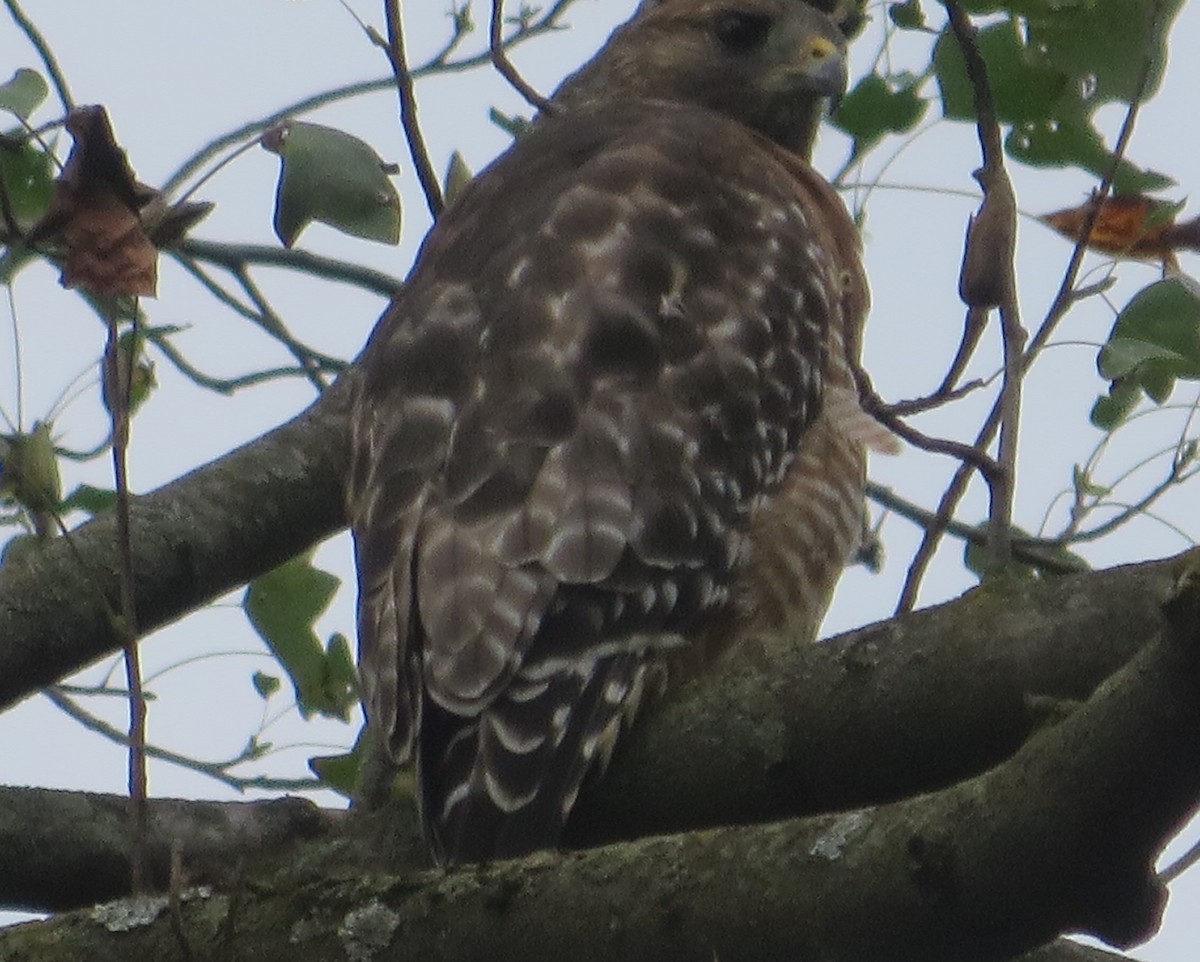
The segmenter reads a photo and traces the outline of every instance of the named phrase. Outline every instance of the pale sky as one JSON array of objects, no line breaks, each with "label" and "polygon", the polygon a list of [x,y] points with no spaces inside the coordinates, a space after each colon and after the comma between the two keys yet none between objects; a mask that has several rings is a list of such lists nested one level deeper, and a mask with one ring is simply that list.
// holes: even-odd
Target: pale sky
[{"label": "pale sky", "polygon": [[[42,30],[63,67],[77,103],[104,103],[139,179],[157,185],[211,137],[322,89],[387,74],[386,62],[336,0],[110,0],[106,4],[27,0],[23,8]],[[893,400],[925,393],[939,381],[963,324],[956,283],[965,220],[976,202],[951,191],[976,191],[970,172],[980,163],[974,128],[942,122],[914,141],[880,171],[899,145],[888,145],[873,158],[866,179],[881,179],[867,204],[866,259],[875,304],[867,335],[866,363],[882,396]],[[146,674],[172,669],[152,683],[151,740],[207,760],[235,755],[260,723],[264,710],[248,679],[271,665],[237,605],[239,595],[158,633],[142,646]],[[1073,312],[1054,340],[1062,343],[1033,370],[1025,403],[1016,521],[1036,531],[1048,507],[1101,438],[1084,424],[1093,396],[1104,387],[1095,372],[1095,348],[1112,326],[1112,309],[1097,298]],[[135,490],[150,490],[284,421],[312,401],[312,390],[297,380],[223,399],[197,389],[157,357],[159,389],[135,420],[130,469]],[[43,265],[21,274],[12,298],[22,339],[23,424],[48,416],[67,382],[95,364],[103,345],[103,328]],[[4,783],[122,792],[125,754],[35,697],[0,718]],[[397,122],[394,94],[382,92],[306,117],[354,132],[403,169],[397,182],[406,203],[400,250],[343,237],[320,225],[308,229],[298,246],[403,275],[428,224]],[[158,300],[144,304],[151,323],[189,326],[175,341],[191,362],[212,373],[232,375],[287,362],[282,351],[223,308],[181,271],[164,264]],[[484,70],[420,83],[421,122],[439,171],[456,148],[476,171],[509,142],[486,118],[488,106],[528,114],[521,99]],[[259,272],[256,276],[298,338],[344,358],[357,352],[383,306],[381,299],[327,283],[303,282],[292,272]],[[1142,112],[1129,156],[1138,163],[1164,171],[1180,182],[1167,196],[1184,199],[1200,184],[1194,108],[1200,65],[1176,56],[1160,93]],[[270,225],[278,158],[255,147],[218,174],[195,195],[218,206],[195,234],[210,240],[276,243]],[[632,9],[636,0],[578,0],[568,16],[573,30],[534,42],[513,56],[527,79],[544,92],[582,61]],[[825,629],[831,633],[889,616],[919,532],[895,516],[882,528],[888,561],[881,575],[848,571]],[[1021,221],[1017,276],[1026,327],[1037,326],[1058,284],[1071,248],[1036,222]],[[337,751],[352,743],[357,726],[301,722],[289,712],[262,737],[292,747],[252,770],[299,776],[309,755]],[[1195,871],[1176,883],[1164,933],[1134,954],[1151,962],[1191,960],[1200,937],[1200,877]],[[1144,456],[1175,443],[1188,415],[1179,409],[1144,418],[1115,442],[1097,477],[1107,484]],[[1174,554],[1187,546],[1187,538],[1163,524],[1146,519],[1082,552],[1096,566]],[[1083,173],[1012,167],[1021,210],[1036,214],[1080,203],[1093,183]],[[873,462],[872,476],[930,508],[955,465],[931,456],[910,453]],[[448,0],[409,0],[406,11],[411,62],[422,63],[449,35]],[[55,416],[56,434],[65,445],[86,449],[103,436],[105,419],[92,386]],[[353,635],[352,569],[346,536],[322,547],[317,562],[348,580],[319,628]],[[156,762],[151,769],[152,793],[159,796],[235,797],[211,778]],[[930,572],[921,603],[944,601],[974,583],[961,567],[961,544],[947,543]],[[986,408],[980,398],[921,421],[922,430],[968,439]],[[0,407],[15,421],[18,407],[9,307],[0,324]],[[41,67],[7,16],[0,17],[0,82],[19,66]],[[1193,538],[1200,536],[1193,487],[1164,497],[1158,510]],[[852,53],[852,76],[867,70],[881,44],[887,12],[878,6]],[[1122,263],[1109,298],[1118,307],[1158,275],[1152,267]],[[65,468],[67,489],[82,481],[109,486],[107,458]],[[1200,38],[1200,4],[1187,5],[1172,32],[1176,50]],[[817,167],[832,174],[846,157],[846,140],[828,131],[817,153]],[[1126,499],[1135,500],[1165,469],[1161,460],[1131,480]],[[996,340],[989,334],[974,372],[985,377],[995,368]],[[969,522],[981,521],[986,499],[976,489],[959,513]],[[478,50],[488,15],[483,0],[473,0],[479,29],[464,49]],[[378,4],[353,0],[358,15],[383,29]],[[1114,138],[1123,113],[1110,107],[1101,114],[1105,136]],[[88,708],[123,726],[122,707],[89,703]],[[909,41],[890,51],[899,61],[924,40]],[[1195,401],[1195,386],[1176,391],[1179,406]],[[278,694],[266,709],[272,718],[287,705]],[[1094,281],[1108,265],[1088,258]],[[894,189],[905,184],[940,189],[940,193]],[[1195,273],[1200,263],[1188,253],[1182,269]],[[82,675],[96,684],[109,666]],[[34,119],[49,120],[57,108],[50,104]],[[864,199],[859,191],[844,194],[849,205]],[[216,650],[230,654],[189,661]]]}]

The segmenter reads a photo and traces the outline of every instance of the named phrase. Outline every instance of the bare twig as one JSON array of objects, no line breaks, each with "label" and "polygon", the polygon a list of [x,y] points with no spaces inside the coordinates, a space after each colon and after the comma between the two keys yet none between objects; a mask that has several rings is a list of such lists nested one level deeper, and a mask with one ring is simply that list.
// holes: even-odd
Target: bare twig
[{"label": "bare twig", "polygon": [[[297,361],[304,374],[319,391],[326,387],[319,372],[337,373],[345,367],[345,362],[315,350],[294,337],[254,282],[245,266],[227,268],[234,276],[253,306],[245,304],[208,274],[202,267],[186,258],[181,258],[177,261],[189,273],[215,298],[234,312],[250,321],[284,346]],[[179,365],[173,355],[172,362],[183,371],[195,370],[188,365]],[[161,342],[156,339],[155,344],[162,348]]]},{"label": "bare twig", "polygon": [[[244,752],[238,756],[222,762],[206,762],[149,744],[145,748],[145,755],[210,777],[236,790],[261,789],[279,791],[302,791],[322,787],[316,778],[288,779],[263,776],[240,777],[232,774],[228,769],[258,757]],[[43,690],[44,695],[59,709],[88,729],[118,744],[129,747],[128,735],[87,711],[63,693],[60,685]]]},{"label": "bare twig", "polygon": [[991,381],[990,380],[974,379],[964,384],[948,389],[945,382],[933,393],[922,397],[891,402],[886,403],[886,411],[898,417],[905,417],[926,412],[956,401],[984,387]]},{"label": "bare twig", "polygon": [[431,217],[436,221],[445,205],[438,178],[430,160],[417,117],[417,106],[412,74],[407,63],[399,0],[385,0],[385,9],[388,37],[387,53],[392,67],[400,103],[401,122],[410,151]]},{"label": "bare twig", "polygon": [[[1063,544],[1077,544],[1095,541],[1109,534],[1126,523],[1132,518],[1143,514],[1164,494],[1173,487],[1186,482],[1196,475],[1196,470],[1186,471],[1184,462],[1173,459],[1170,471],[1167,476],[1136,502],[1126,505],[1113,517],[1091,529],[1084,531],[1077,530],[1077,521],[1073,521],[1070,528],[1055,540]],[[1098,503],[1087,507],[1084,511],[1079,512],[1080,518],[1086,512],[1105,505]],[[1110,502],[1107,507],[1117,506]],[[1161,456],[1162,452],[1155,456]]]},{"label": "bare twig", "polygon": [[[921,542],[909,566],[896,610],[897,614],[910,611],[914,608],[922,580],[948,524],[964,494],[974,469],[972,465],[963,463],[956,471],[939,502],[934,523],[927,526]],[[986,449],[994,438],[999,423],[1000,405],[997,401],[976,438],[975,448]]]},{"label": "bare twig", "polygon": [[119,571],[120,600],[117,632],[123,643],[123,658],[129,695],[129,735],[128,778],[133,828],[132,871],[132,890],[138,894],[148,887],[148,858],[145,841],[148,837],[147,781],[145,748],[147,706],[142,689],[134,583],[134,567],[130,518],[130,500],[127,465],[133,375],[136,367],[138,324],[134,319],[128,356],[123,357],[117,309],[114,303],[107,313],[107,340],[104,357],[105,396],[110,415],[112,444],[111,450],[114,481],[116,492],[115,517],[120,562]]},{"label": "bare twig", "polygon": [[188,238],[167,251],[178,260],[192,259],[219,265],[233,271],[256,265],[278,267],[296,271],[312,276],[350,284],[388,298],[396,295],[404,285],[399,278],[358,264],[321,256],[301,249],[266,245],[221,243],[192,238]]},{"label": "bare twig", "polygon": [[1162,884],[1169,884],[1175,880],[1200,861],[1200,840],[1193,845],[1181,856],[1156,875],[1158,879]]},{"label": "bare twig", "polygon": [[427,61],[427,67],[444,64],[455,50],[460,46],[462,41],[474,28],[470,11],[470,0],[464,0],[461,6],[452,5],[450,14],[453,24],[453,28],[451,36],[444,46]]},{"label": "bare twig", "polygon": [[245,268],[233,272],[246,294],[253,301],[256,311],[256,321],[262,329],[278,340],[293,356],[305,371],[308,378],[319,393],[324,391],[328,385],[322,374],[322,363],[330,359],[313,351],[295,339],[262,292],[255,283]]},{"label": "bare twig", "polygon": [[65,77],[56,59],[47,42],[35,25],[26,15],[16,0],[3,0],[11,17],[37,52],[50,78],[63,109],[64,114],[70,113],[74,108],[75,104]]},{"label": "bare twig", "polygon": [[1020,358],[1026,335],[1020,324],[1014,267],[1016,220],[1015,195],[1004,165],[1001,133],[995,110],[986,65],[978,47],[976,30],[956,0],[944,0],[950,25],[963,56],[966,73],[972,86],[983,165],[975,174],[983,193],[982,205],[969,224],[959,291],[969,308],[963,346],[979,336],[986,322],[976,313],[992,307],[999,307],[1002,329],[1004,375],[1000,392],[999,471],[989,481],[991,550],[1002,563],[1010,554],[1012,510],[1015,489],[1022,372]]},{"label": "bare twig", "polygon": [[933,398],[951,394],[970,361],[987,326],[988,312],[986,308],[972,307],[968,309],[964,325],[963,335],[955,355],[941,384],[933,393]]},{"label": "bare twig", "polygon": [[[1044,319],[1020,357],[1020,373],[1027,371],[1062,319],[1081,294],[1074,288],[1098,207],[1098,202],[1090,212],[1063,277],[1063,281]],[[1147,50],[1138,84],[1138,94],[1129,106],[1113,152],[1111,163],[1095,194],[1100,200],[1107,196],[1116,173],[1127,149],[1144,92],[1152,69],[1152,54]],[[944,529],[934,525],[927,529],[910,565],[897,607],[898,612],[908,611],[914,607],[921,582],[936,549]],[[939,503],[938,515],[943,521],[950,518],[966,490],[972,468],[964,464],[956,472]],[[1002,393],[977,435],[976,446],[986,448],[994,440],[1004,414]],[[1155,17],[1161,14],[1162,0],[1158,1]]]},{"label": "bare twig", "polygon": [[875,391],[868,375],[856,360],[852,360],[851,369],[862,406],[869,413],[890,430],[918,448],[929,452],[942,454],[955,458],[964,464],[979,470],[991,482],[999,468],[998,464],[986,454],[986,450],[977,446],[970,446],[947,439],[931,437],[909,425],[894,413]]},{"label": "bare twig", "polygon": [[[162,193],[169,195],[213,158],[228,148],[238,145],[250,138],[257,138],[266,130],[284,121],[340,101],[367,94],[393,89],[396,81],[394,75],[340,86],[290,103],[271,113],[219,136],[200,148],[177,169],[162,186]],[[559,23],[566,11],[577,0],[555,0],[537,19],[511,34],[505,44],[508,50],[536,37],[560,29]],[[413,81],[427,76],[463,72],[492,62],[490,51],[485,51],[457,60],[440,60],[438,55],[410,72]]]},{"label": "bare twig", "polygon": [[229,378],[217,378],[205,373],[194,366],[165,339],[151,339],[155,346],[180,373],[201,387],[209,389],[225,395],[231,395],[239,390],[275,380],[297,377],[306,378],[310,376],[309,371],[301,367],[277,367]]},{"label": "bare twig", "polygon": [[[1073,562],[1063,554],[1061,544],[1055,540],[1018,538],[1013,540],[1013,558],[1047,573],[1063,574],[1086,570],[1086,566]],[[890,489],[874,482],[868,482],[866,488],[867,496],[881,506],[898,515],[924,528],[939,524],[939,515],[903,498]],[[983,547],[988,546],[988,533],[979,527],[951,518],[943,521],[945,532],[971,544]]]},{"label": "bare twig", "polygon": [[507,56],[502,36],[503,14],[503,0],[492,0],[489,30],[489,48],[492,64],[501,75],[528,103],[540,112],[549,114],[554,109],[552,103],[526,82]]}]

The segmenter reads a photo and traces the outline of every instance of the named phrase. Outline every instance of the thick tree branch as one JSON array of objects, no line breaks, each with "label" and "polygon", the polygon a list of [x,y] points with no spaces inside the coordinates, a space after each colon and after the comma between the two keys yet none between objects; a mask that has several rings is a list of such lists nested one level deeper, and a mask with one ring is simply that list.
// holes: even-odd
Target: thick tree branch
[{"label": "thick tree branch", "polygon": [[[45,911],[60,911],[119,898],[130,893],[130,836],[127,797],[26,788],[0,787],[0,829],[4,869],[0,886],[0,906]],[[227,803],[157,799],[150,801],[146,845],[151,888],[162,892],[167,886],[171,849],[177,845],[184,855],[186,871],[191,882],[228,882],[233,864],[275,854],[280,846],[315,841],[330,834],[346,813],[325,812],[303,799],[287,798],[257,803]]]},{"label": "thick tree branch", "polygon": [[632,732],[603,780],[584,795],[568,827],[568,841],[577,845],[719,824],[745,823],[879,803],[938,788],[981,772],[1008,757],[1038,728],[1081,699],[1126,662],[1161,623],[1159,608],[1181,563],[1177,559],[1037,582],[1011,582],[977,589],[957,601],[847,633],[820,645],[785,649],[738,659],[728,671],[693,684]]},{"label": "thick tree branch", "polygon": [[[860,807],[946,786],[986,770],[1012,755],[1037,728],[1063,713],[1127,661],[1162,624],[1159,606],[1180,563],[1174,560],[1060,579],[979,590],[957,602],[843,635],[823,645],[773,651],[747,660],[725,674],[695,684],[637,729],[603,781],[584,798],[572,824],[571,842],[576,845],[725,824],[740,824]],[[0,850],[37,860],[65,831],[79,860],[115,866],[97,879],[76,879],[69,867],[59,869],[59,889],[77,901],[38,902],[39,891],[24,888],[39,869],[15,863],[0,878],[0,904],[51,907],[88,902],[115,894],[108,886],[128,880],[117,868],[125,856],[124,837],[107,830],[105,812],[120,800],[14,788],[0,803],[15,814],[0,820]],[[206,833],[215,818],[211,804],[167,802],[173,832],[191,870],[194,836]],[[157,844],[156,876],[166,878],[167,847]],[[327,865],[334,856],[313,851],[308,860]],[[202,866],[212,863],[202,842],[195,857]],[[401,846],[411,822],[392,827]],[[22,815],[33,807],[37,820]]]},{"label": "thick tree branch", "polygon": [[[457,871],[403,876],[323,875],[306,884],[245,886],[235,894],[239,906],[234,935],[243,958],[295,960],[298,947],[329,958],[371,934],[373,957],[519,960],[606,959],[807,958],[928,962],[1007,958],[1065,931],[1083,931],[1122,945],[1146,938],[1156,927],[1164,898],[1152,872],[1152,859],[1200,800],[1200,590],[1194,586],[1169,610],[1170,622],[1149,632],[1156,637],[1081,706],[1033,736],[1006,763],[947,789],[878,807],[749,827],[728,827]],[[105,926],[120,918],[124,954],[169,959],[184,956],[165,910],[126,930],[130,912],[112,909],[0,934],[0,949],[21,958],[94,957]],[[192,945],[212,941],[229,912],[227,898],[208,894],[182,903],[181,926]]]}]

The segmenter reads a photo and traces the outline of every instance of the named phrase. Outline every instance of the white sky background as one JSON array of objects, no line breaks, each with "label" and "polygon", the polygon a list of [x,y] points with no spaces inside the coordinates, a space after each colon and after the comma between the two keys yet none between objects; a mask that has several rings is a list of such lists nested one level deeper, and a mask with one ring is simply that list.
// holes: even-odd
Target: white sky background
[{"label": "white sky background", "polygon": [[[110,0],[106,4],[27,0],[25,7],[57,55],[78,103],[104,103],[139,179],[157,185],[208,139],[321,89],[387,74],[386,62],[335,0]],[[936,386],[957,343],[964,312],[955,292],[965,219],[976,203],[960,195],[885,189],[870,195],[865,248],[875,306],[867,337],[866,364],[884,398],[921,395]],[[150,739],[174,750],[213,760],[236,755],[261,722],[264,707],[250,685],[251,672],[272,667],[236,603],[241,593],[156,635],[141,647],[147,675],[175,667],[151,684]],[[160,387],[134,421],[130,474],[135,490],[149,490],[292,417],[312,400],[312,390],[301,379],[248,391],[227,399],[200,390],[159,357],[156,370]],[[1085,422],[1093,397],[1103,386],[1095,371],[1095,347],[1063,346],[1035,366],[1026,397],[1016,521],[1031,531],[1100,438]],[[103,346],[103,328],[46,266],[25,270],[14,289],[22,341],[25,426],[49,413],[65,383],[86,368],[93,371]],[[116,792],[125,786],[124,751],[79,727],[39,697],[0,717],[0,782]],[[151,323],[190,326],[175,342],[192,363],[213,374],[234,375],[289,362],[285,352],[218,304],[164,258],[158,300],[144,303]],[[348,239],[322,226],[309,227],[298,246],[403,275],[427,226],[425,208],[396,119],[395,95],[385,92],[306,117],[354,132],[400,166],[405,226],[400,250]],[[477,171],[509,142],[486,118],[488,106],[529,114],[522,101],[485,70],[420,83],[421,122],[437,169],[458,148]],[[255,273],[296,336],[331,354],[349,358],[358,350],[383,306],[381,299],[288,271]],[[1143,109],[1129,156],[1180,181],[1169,197],[1185,198],[1200,180],[1193,117],[1200,65],[1174,57],[1160,94]],[[195,235],[214,240],[277,244],[270,228],[278,158],[256,148],[217,175],[197,196],[218,205]],[[568,18],[573,31],[533,42],[513,55],[527,79],[544,92],[587,57],[637,0],[578,0]],[[980,154],[973,127],[940,122],[903,152],[881,177],[883,182],[972,192]],[[920,532],[895,516],[885,522],[886,567],[878,576],[855,568],[846,575],[826,627],[830,633],[889,616]],[[1017,276],[1026,326],[1036,327],[1057,289],[1071,247],[1033,221],[1021,221]],[[307,756],[340,750],[352,742],[357,726],[299,723],[291,712],[262,736],[292,749],[271,757],[253,770],[283,776],[304,775]],[[1195,872],[1176,883],[1164,933],[1135,955],[1151,962],[1191,959],[1200,936],[1200,879]],[[1097,566],[1177,553],[1189,542],[1166,526],[1145,519],[1082,552]],[[931,456],[908,454],[874,462],[873,478],[932,508],[955,465]],[[1079,172],[1034,170],[1013,164],[1021,210],[1038,213],[1080,203],[1093,183]],[[1179,437],[1186,410],[1145,417],[1114,450],[1098,477],[1104,482]],[[418,65],[449,36],[448,0],[411,0],[407,5],[410,59]],[[63,444],[86,449],[103,436],[106,422],[92,374],[91,387],[56,418],[56,433]],[[348,580],[319,628],[353,635],[351,559],[344,535],[321,548],[317,562]],[[234,794],[206,776],[152,762],[151,788],[154,795],[223,798]],[[950,543],[931,568],[921,602],[945,601],[974,582],[961,568],[961,545]],[[1102,342],[1111,326],[1112,310],[1096,299],[1073,312],[1054,340]],[[924,429],[970,439],[987,408],[976,398],[920,422]],[[39,68],[36,57],[7,17],[0,17],[0,81],[21,65]],[[15,421],[17,395],[7,306],[0,308],[0,404]],[[1157,510],[1196,537],[1195,485],[1165,497]],[[852,73],[867,70],[883,36],[887,13],[880,6],[852,53]],[[1153,267],[1122,263],[1111,299],[1119,305],[1158,275]],[[1171,34],[1174,49],[1192,49],[1200,35],[1200,4],[1189,4]],[[82,481],[110,487],[106,457],[84,467],[65,465],[67,490]],[[817,167],[832,173],[846,157],[846,140],[827,131],[818,150]],[[978,486],[959,513],[965,521],[981,521],[987,504]],[[995,336],[988,334],[974,373],[989,374],[998,355]],[[1167,470],[1161,459],[1128,492],[1131,501]],[[484,41],[486,3],[474,0],[479,30],[464,46],[475,51]],[[355,1],[358,14],[382,29],[381,4]],[[1123,113],[1110,107],[1101,114],[1106,136],[1114,138]],[[87,705],[123,727],[122,705]],[[1197,392],[1185,386],[1173,400],[1190,405]],[[236,653],[182,665],[189,658],[215,651]],[[281,693],[267,707],[272,718],[286,705]],[[95,667],[81,677],[95,684],[105,672]],[[1184,270],[1197,271],[1195,255],[1183,255]],[[1090,256],[1095,281],[1106,264]]]}]

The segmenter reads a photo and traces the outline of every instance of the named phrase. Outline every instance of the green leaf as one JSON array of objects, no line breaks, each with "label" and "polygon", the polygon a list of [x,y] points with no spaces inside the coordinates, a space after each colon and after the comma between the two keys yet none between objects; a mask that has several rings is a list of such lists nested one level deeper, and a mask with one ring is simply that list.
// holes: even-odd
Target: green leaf
[{"label": "green leaf", "polygon": [[[1069,78],[1060,72],[1038,63],[1031,57],[1014,22],[1007,20],[984,28],[978,32],[978,47],[986,63],[997,116],[1001,122],[1014,123],[1041,120],[1048,117],[1059,117],[1062,112],[1060,102],[1065,97],[1070,101]],[[941,96],[944,114],[948,119],[975,121],[974,91],[967,74],[958,43],[947,26],[935,45],[933,64]]]},{"label": "green leaf", "polygon": [[389,167],[365,141],[335,129],[310,123],[292,122],[273,128],[262,136],[262,146],[281,156],[281,173],[277,188],[274,228],[284,246],[291,247],[302,230],[315,220],[353,236],[393,244],[399,241],[401,221],[400,199],[388,175]]},{"label": "green leaf", "polygon": [[8,540],[0,552],[0,569],[11,564],[15,565],[24,563],[27,559],[31,559],[43,544],[43,539],[33,534],[17,534]]},{"label": "green leaf", "polygon": [[255,671],[252,677],[252,683],[254,688],[257,693],[263,700],[267,700],[278,691],[281,686],[281,681],[277,676],[268,674],[260,671]]},{"label": "green leaf", "polygon": [[1180,365],[1186,365],[1187,360],[1183,355],[1157,344],[1118,336],[1111,339],[1103,348],[1099,356],[1098,365],[1101,375],[1111,381],[1130,374],[1148,361],[1155,360],[1175,362]]},{"label": "green leaf", "polygon": [[0,173],[15,221],[22,230],[26,230],[43,217],[49,205],[53,194],[54,173],[49,153],[26,143],[15,145],[0,144]]},{"label": "green leaf", "polygon": [[[1013,128],[1005,142],[1006,150],[1011,156],[1032,166],[1077,167],[1092,173],[1098,178],[1106,176],[1112,165],[1112,156],[1089,121],[1058,121],[1050,119],[1022,124]],[[1118,192],[1131,194],[1159,190],[1174,184],[1172,179],[1156,172],[1139,168],[1122,158],[1114,177],[1114,186]]]},{"label": "green leaf", "polygon": [[1096,484],[1086,473],[1080,465],[1074,464],[1072,471],[1072,485],[1077,496],[1106,497],[1111,493],[1112,488]]},{"label": "green leaf", "polygon": [[357,789],[358,775],[362,762],[357,750],[345,754],[311,757],[308,762],[310,770],[323,782],[325,786],[347,798],[353,798]]},{"label": "green leaf", "polygon": [[333,574],[312,567],[310,551],[251,582],[243,599],[243,607],[252,625],[279,661],[293,683],[300,712],[305,718],[315,713],[346,720],[356,700],[353,664],[344,638],[335,635],[326,648],[322,646],[313,627],[315,621],[326,609],[340,581]]},{"label": "green leaf", "polygon": [[929,103],[918,95],[915,83],[894,90],[885,79],[877,74],[870,74],[863,78],[842,101],[834,118],[835,125],[854,139],[854,154],[859,155],[866,152],[888,132],[899,133],[912,129],[920,120]]},{"label": "green leaf", "polygon": [[[985,61],[998,119],[1015,127],[1005,146],[1015,158],[1034,165],[1076,166],[1098,175],[1106,173],[1113,156],[1095,130],[1092,119],[1097,109],[1112,101],[1129,102],[1136,98],[1147,56],[1153,61],[1145,93],[1149,97],[1159,86],[1166,59],[1167,32],[1183,0],[1164,0],[1160,18],[1155,16],[1159,4],[1138,0],[975,0],[964,5],[971,14],[1008,13],[1007,17],[978,31],[978,47]],[[945,116],[952,119],[975,120],[973,93],[956,39],[947,25],[936,43],[933,61]],[[1149,191],[1170,184],[1170,179],[1123,162],[1115,183],[1120,192]]]},{"label": "green leaf", "polygon": [[[374,743],[374,736],[365,725],[360,731],[351,751],[343,754],[311,757],[308,762],[310,770],[330,788],[347,797],[353,798],[359,786],[360,776],[364,766],[378,764],[377,749],[368,749],[368,744]],[[388,762],[384,774],[390,778],[389,796],[394,798],[412,801],[415,793],[415,778],[411,767],[397,770]],[[368,781],[372,778],[372,772],[368,771],[366,777]]]},{"label": "green leaf", "polygon": [[889,17],[894,24],[901,29],[912,30],[919,30],[926,27],[926,19],[919,0],[905,0],[905,2],[891,3],[888,8]]},{"label": "green leaf", "polygon": [[30,68],[19,68],[14,73],[12,79],[0,85],[0,108],[16,115],[24,120],[28,119],[46,98],[49,92],[48,86],[40,74]]},{"label": "green leaf", "polygon": [[1099,397],[1094,404],[1090,414],[1090,419],[1094,426],[1105,431],[1111,431],[1121,424],[1137,405],[1142,393],[1135,382],[1114,382],[1108,395]]},{"label": "green leaf", "polygon": [[346,636],[339,632],[330,636],[326,648],[325,669],[327,687],[343,696],[351,708],[358,700],[358,676],[350,644]]},{"label": "green leaf", "polygon": [[73,510],[80,510],[94,516],[111,508],[116,503],[116,492],[111,489],[100,488],[85,484],[80,484],[61,501],[58,507],[59,513],[64,515]]},{"label": "green leaf", "polygon": [[[982,583],[996,578],[1016,578],[1022,580],[1034,579],[1037,575],[1037,569],[1029,564],[1010,558],[1001,560],[986,544],[980,544],[973,541],[966,541],[964,549],[964,566],[978,577]],[[985,522],[977,526],[977,531],[986,532],[989,524]],[[1027,537],[1026,533],[1014,528],[1013,535]]]},{"label": "green leaf", "polygon": [[[999,559],[988,545],[967,541],[964,547],[964,565],[979,577],[981,582],[1002,579],[1029,580],[1044,576],[1045,571],[1034,564],[1013,558]],[[1050,559],[1070,568],[1078,570],[1088,570],[1090,566],[1085,559],[1063,547],[1058,547],[1045,552]],[[1028,532],[1013,525],[1011,532],[1013,540],[1035,540]],[[990,523],[984,521],[975,528],[981,532],[987,532]]]},{"label": "green leaf", "polygon": [[1030,47],[1040,52],[1044,60],[1069,76],[1078,84],[1086,99],[1097,105],[1113,101],[1132,102],[1136,99],[1147,59],[1151,65],[1144,93],[1147,99],[1159,89],[1167,61],[1167,36],[1172,22],[1182,6],[1184,0],[1165,0],[1161,3],[1144,0],[1076,0],[1069,2],[1024,3]]},{"label": "green leaf", "polygon": [[473,174],[459,151],[456,150],[452,153],[448,163],[443,190],[445,205],[448,207],[454,203],[473,179]]},{"label": "green leaf", "polygon": [[1091,413],[1092,423],[1105,430],[1111,430],[1124,420],[1144,393],[1157,403],[1162,403],[1170,397],[1177,379],[1200,381],[1200,284],[1190,276],[1178,275],[1151,284],[1135,295],[1118,316],[1108,339],[1097,357],[1100,374],[1112,382],[1108,396],[1098,399]]},{"label": "green leaf", "polygon": [[31,513],[37,514],[55,511],[61,499],[61,478],[56,454],[48,422],[36,422],[28,433],[0,435],[0,497],[10,498]]},{"label": "green leaf", "polygon": [[1111,380],[1136,373],[1143,381],[1147,372],[1191,380],[1200,379],[1200,284],[1190,276],[1178,275],[1151,284],[1135,295],[1118,316],[1107,343],[1101,351],[1099,365],[1101,374]]},{"label": "green leaf", "polygon": [[519,139],[531,130],[533,126],[533,122],[527,118],[519,115],[507,115],[493,107],[489,109],[489,119],[493,124],[509,134],[515,139]]},{"label": "green leaf", "polygon": [[311,771],[328,787],[349,798],[353,798],[357,790],[361,771],[368,754],[368,744],[373,743],[373,736],[368,726],[364,725],[360,730],[355,742],[350,751],[342,754],[310,757],[308,764]]}]

